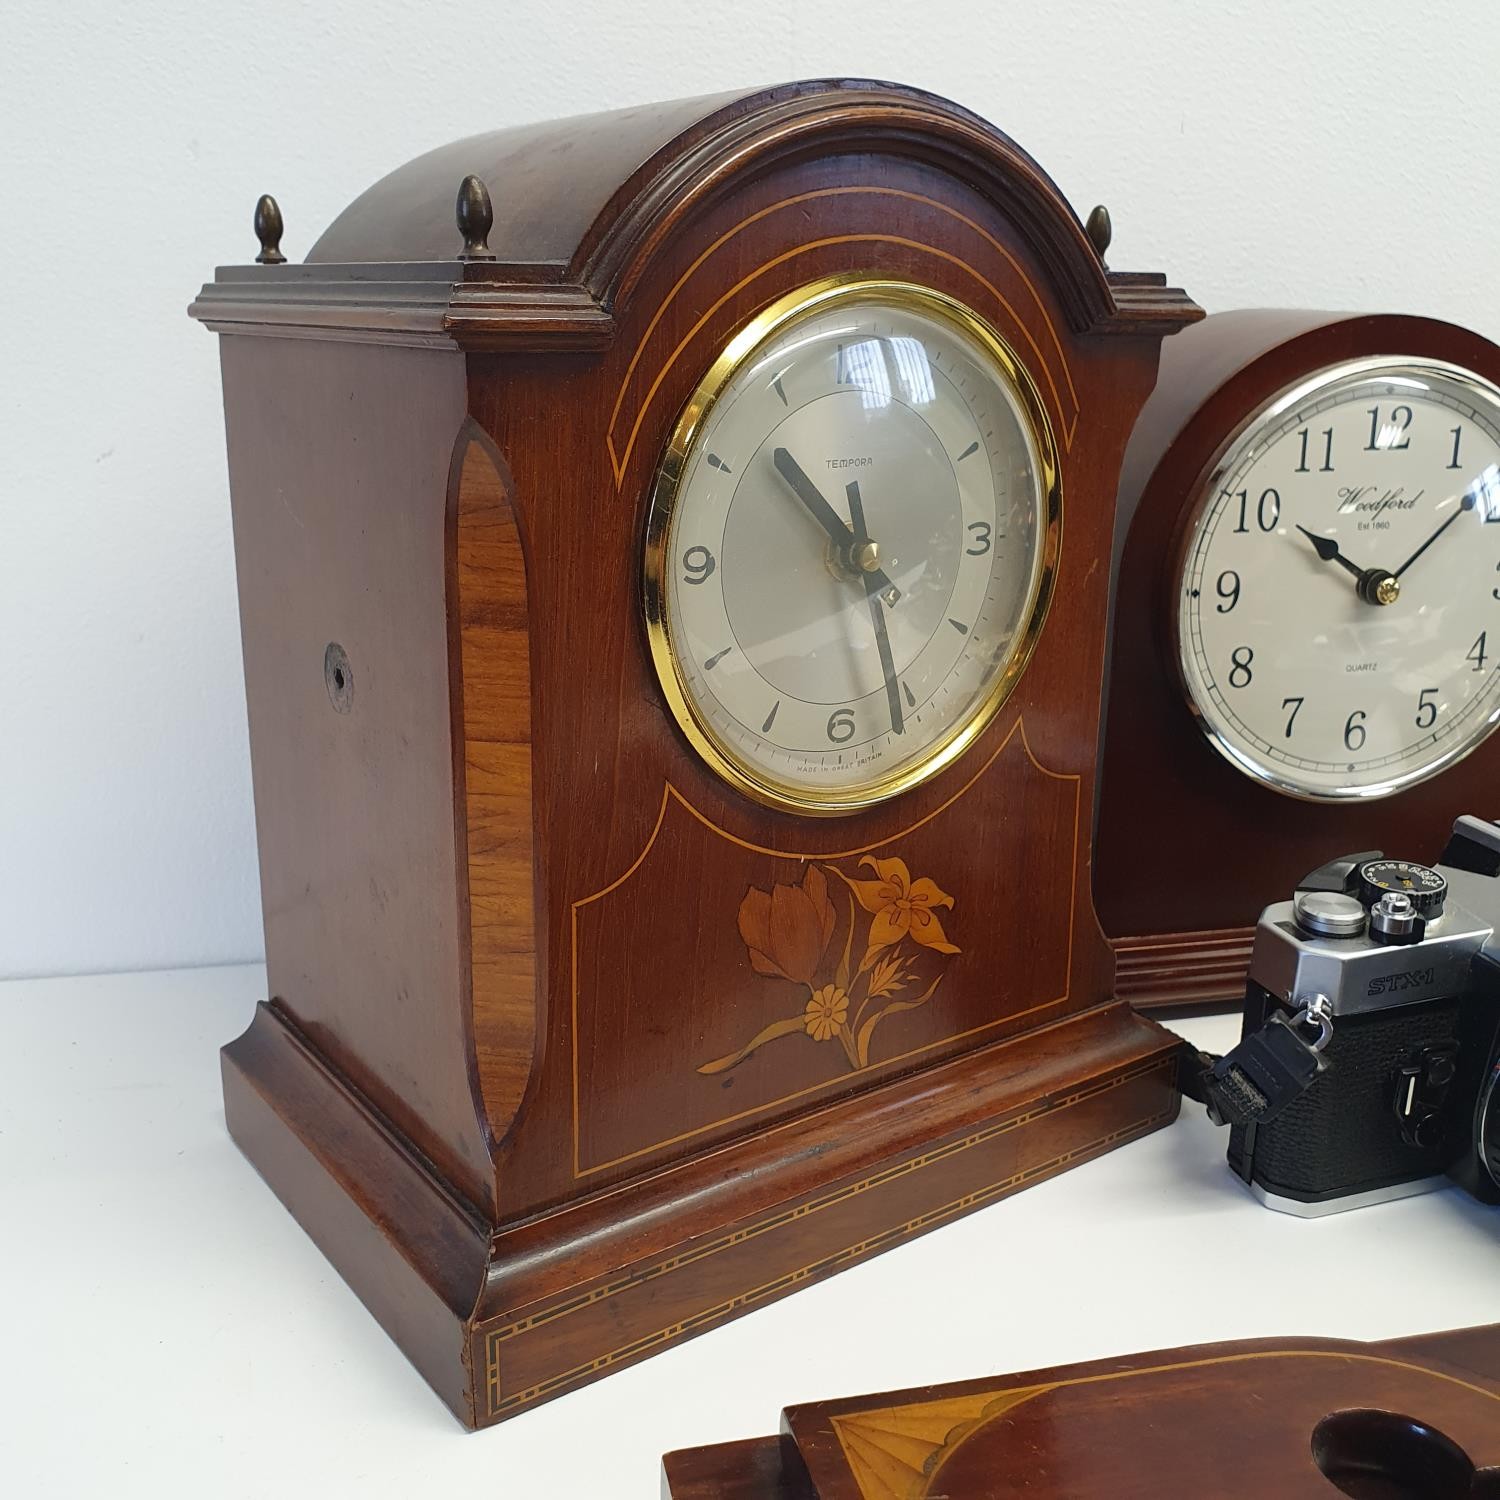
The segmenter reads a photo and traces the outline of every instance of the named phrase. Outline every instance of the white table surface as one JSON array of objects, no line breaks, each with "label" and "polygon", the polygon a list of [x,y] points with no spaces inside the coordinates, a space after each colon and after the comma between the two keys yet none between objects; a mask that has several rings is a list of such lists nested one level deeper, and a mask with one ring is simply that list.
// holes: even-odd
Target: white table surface
[{"label": "white table surface", "polygon": [[[664,1450],[775,1431],[782,1405],[1216,1339],[1301,1333],[1371,1339],[1500,1320],[1500,1215],[1452,1191],[1307,1223],[1254,1204],[1224,1168],[1225,1137],[1192,1105],[1176,1125],[482,1434],[466,1435],[231,1144],[222,1120],[216,1048],[244,1028],[264,983],[258,966],[0,984],[0,1493],[8,1497],[349,1496],[656,1497]],[[1175,1024],[1201,1045],[1222,1049],[1233,1039],[1234,1020],[1214,1017]]]}]

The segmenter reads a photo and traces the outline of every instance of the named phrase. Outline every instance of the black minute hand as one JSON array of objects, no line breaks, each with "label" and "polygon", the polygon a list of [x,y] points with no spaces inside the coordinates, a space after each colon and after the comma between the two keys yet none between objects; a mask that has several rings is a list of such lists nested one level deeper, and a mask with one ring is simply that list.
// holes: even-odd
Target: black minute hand
[{"label": "black minute hand", "polygon": [[[796,497],[824,530],[840,550],[840,555],[846,559],[857,538],[818,490],[786,448],[778,447],[772,452],[773,463]],[[887,604],[895,604],[901,595],[884,570],[878,568],[872,573],[865,575],[879,586],[883,598]]]},{"label": "black minute hand", "polygon": [[[904,733],[904,715],[876,572],[863,573],[864,585],[873,625],[879,658],[887,694],[892,730],[896,734]],[[846,490],[856,541],[868,543],[870,539],[864,515],[858,481],[847,484]]]},{"label": "black minute hand", "polygon": [[1470,494],[1464,494],[1459,506],[1395,572],[1394,576],[1399,579],[1438,538],[1466,511],[1472,508],[1474,503]]}]

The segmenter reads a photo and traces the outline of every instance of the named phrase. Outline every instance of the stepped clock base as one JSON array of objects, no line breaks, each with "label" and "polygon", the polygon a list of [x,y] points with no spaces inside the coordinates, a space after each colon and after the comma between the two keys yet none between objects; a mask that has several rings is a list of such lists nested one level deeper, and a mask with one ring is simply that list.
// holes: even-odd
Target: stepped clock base
[{"label": "stepped clock base", "polygon": [[559,1395],[1169,1123],[1177,1113],[1178,1038],[1118,1002],[905,1077],[759,1134],[514,1226],[487,1225],[323,1058],[277,1005],[261,1004],[248,1031],[222,1052],[226,1115],[234,1139],[295,1217],[465,1426],[484,1427]]},{"label": "stepped clock base", "polygon": [[1116,990],[1119,997],[1141,1010],[1193,1008],[1232,1008],[1242,1005],[1255,928],[1249,927],[1194,932],[1111,938],[1117,964]]}]

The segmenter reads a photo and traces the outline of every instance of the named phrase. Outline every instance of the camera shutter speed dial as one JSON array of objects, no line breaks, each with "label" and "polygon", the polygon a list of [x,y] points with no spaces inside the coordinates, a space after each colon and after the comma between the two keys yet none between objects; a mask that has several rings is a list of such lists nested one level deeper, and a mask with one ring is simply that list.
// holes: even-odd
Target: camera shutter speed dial
[{"label": "camera shutter speed dial", "polygon": [[1358,877],[1360,898],[1366,907],[1372,907],[1383,897],[1391,893],[1408,897],[1416,914],[1427,918],[1441,914],[1448,888],[1446,879],[1432,868],[1402,860],[1381,859],[1367,862],[1359,868]]}]

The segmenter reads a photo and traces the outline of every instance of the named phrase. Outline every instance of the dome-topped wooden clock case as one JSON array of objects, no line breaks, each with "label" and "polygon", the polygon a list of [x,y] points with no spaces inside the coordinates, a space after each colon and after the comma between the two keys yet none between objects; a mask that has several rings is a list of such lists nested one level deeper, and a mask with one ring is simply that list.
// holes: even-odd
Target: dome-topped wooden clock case
[{"label": "dome-topped wooden clock case", "polygon": [[1174,1038],[1112,999],[1112,957],[1094,915],[1088,875],[1114,491],[1122,449],[1156,374],[1159,340],[1199,314],[1158,276],[1113,274],[1052,183],[1014,143],[954,105],[891,85],[817,83],[620,112],[474,137],[412,161],[352,203],[299,266],[278,262],[279,211],[261,201],[262,264],[221,270],[193,307],[221,342],[271,996],[223,1060],[229,1127],[263,1175],[464,1423],[501,1419],[1169,1121],[1176,1109]]}]

